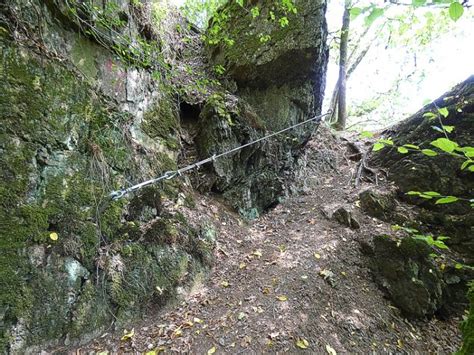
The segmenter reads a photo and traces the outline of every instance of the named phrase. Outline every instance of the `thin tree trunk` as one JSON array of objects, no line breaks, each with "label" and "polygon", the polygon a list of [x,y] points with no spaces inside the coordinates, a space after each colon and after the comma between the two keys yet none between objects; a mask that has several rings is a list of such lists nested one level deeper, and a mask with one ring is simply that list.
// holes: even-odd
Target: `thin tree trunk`
[{"label": "thin tree trunk", "polygon": [[337,117],[337,121],[335,124],[335,128],[338,130],[344,130],[346,123],[347,118],[346,95],[346,82],[348,51],[349,26],[350,24],[350,4],[348,0],[346,0],[345,5],[342,24],[340,42],[340,50],[339,73],[338,87],[337,104],[338,112]]},{"label": "thin tree trunk", "polygon": [[329,107],[332,112],[329,118],[329,123],[332,127],[337,121],[337,111],[339,87],[339,80],[338,80],[333,90]]}]

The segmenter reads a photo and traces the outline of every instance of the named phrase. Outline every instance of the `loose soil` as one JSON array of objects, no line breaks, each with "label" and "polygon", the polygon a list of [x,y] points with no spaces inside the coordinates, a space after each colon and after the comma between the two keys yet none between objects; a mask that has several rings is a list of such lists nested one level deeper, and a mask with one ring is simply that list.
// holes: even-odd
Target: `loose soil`
[{"label": "loose soil", "polygon": [[[195,284],[190,291],[183,292],[179,301],[157,311],[151,310],[143,320],[134,326],[134,335],[122,341],[125,329],[118,329],[83,347],[75,350],[76,354],[107,351],[111,353],[182,352],[200,354],[223,353],[310,352],[335,354],[340,352],[361,353],[452,353],[460,347],[459,318],[409,321],[386,298],[374,282],[368,266],[368,257],[361,252],[361,243],[370,241],[373,236],[390,231],[389,224],[365,215],[359,210],[357,196],[360,191],[374,185],[364,180],[356,189],[354,182],[357,165],[348,143],[354,137],[336,138],[324,127],[308,145],[293,190],[298,192],[258,219],[249,224],[210,196],[197,196],[199,210],[214,221],[219,232],[218,245],[215,251],[215,264],[208,278]],[[346,206],[354,211],[354,215],[360,225],[360,229],[351,229],[327,217],[327,212],[338,206]],[[388,183],[382,178],[378,183],[388,187]]]}]

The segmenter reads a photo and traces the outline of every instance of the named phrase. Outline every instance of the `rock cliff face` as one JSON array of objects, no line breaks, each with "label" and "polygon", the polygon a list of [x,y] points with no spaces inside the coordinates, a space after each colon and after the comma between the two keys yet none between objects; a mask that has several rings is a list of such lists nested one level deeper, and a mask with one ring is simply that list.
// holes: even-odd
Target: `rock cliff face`
[{"label": "rock cliff face", "polygon": [[[326,64],[324,3],[303,0],[297,3],[298,13],[284,29],[271,23],[272,40],[258,48],[251,44],[252,34],[246,34],[234,48],[223,47],[210,59],[219,64],[224,57],[229,71],[228,88],[235,79],[234,91],[222,89],[217,81],[204,72],[189,72],[187,64],[196,47],[184,47],[185,38],[198,35],[187,29],[186,23],[160,2],[124,1],[7,0],[0,12],[0,35],[2,88],[0,92],[0,250],[0,348],[16,353],[83,342],[99,334],[112,323],[122,325],[137,317],[148,303],[161,303],[176,294],[176,286],[188,284],[211,265],[216,233],[208,222],[191,217],[194,208],[191,193],[180,180],[168,181],[117,201],[107,198],[110,191],[174,170],[181,156],[183,130],[180,121],[180,104],[183,100],[201,106],[195,141],[202,157],[245,142],[262,134],[303,120],[319,112]],[[309,129],[302,129],[214,164],[207,177],[212,177],[209,187],[223,194],[237,208],[251,216],[276,202],[283,189],[284,172],[293,165],[298,150],[309,137]],[[239,34],[251,19],[232,8],[233,14],[227,25]],[[205,82],[205,93],[199,93],[188,82]],[[270,2],[259,3],[263,15],[269,11]],[[244,65],[239,67],[237,48],[241,51]]]},{"label": "rock cliff face", "polygon": [[[0,131],[1,170],[0,195],[0,312],[1,348],[16,353],[85,340],[97,335],[114,320],[120,325],[137,316],[148,302],[161,302],[174,294],[176,286],[190,280],[210,265],[213,235],[206,226],[193,224],[186,216],[187,210],[171,211],[160,206],[184,193],[178,184],[170,183],[143,191],[130,200],[110,201],[107,197],[111,190],[154,176],[175,167],[178,153],[178,112],[176,100],[168,94],[167,85],[153,77],[153,71],[142,61],[150,59],[135,57],[118,44],[122,33],[128,33],[141,49],[154,45],[140,34],[138,17],[128,3],[107,3],[106,8],[88,8],[74,2],[50,1],[11,2],[1,9],[2,89],[0,95],[2,123]],[[106,15],[112,18],[122,17],[124,23],[108,31],[100,21]]]}]

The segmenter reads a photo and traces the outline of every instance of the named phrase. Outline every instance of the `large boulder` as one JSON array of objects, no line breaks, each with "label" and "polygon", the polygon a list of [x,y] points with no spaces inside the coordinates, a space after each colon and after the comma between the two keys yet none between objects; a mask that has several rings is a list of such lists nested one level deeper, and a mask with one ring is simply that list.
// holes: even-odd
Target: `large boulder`
[{"label": "large boulder", "polygon": [[[430,143],[439,139],[449,139],[457,143],[459,147],[474,147],[474,75],[466,80],[410,117],[381,133],[387,138],[394,140],[395,146],[388,145],[383,149],[371,155],[371,164],[383,167],[388,173],[388,178],[396,184],[399,192],[398,197],[420,207],[417,219],[424,223],[426,227],[449,236],[448,244],[462,253],[473,262],[474,248],[474,214],[469,202],[474,196],[474,173],[465,166],[461,169],[462,165],[467,159],[463,151],[457,150],[450,154],[441,151]],[[433,191],[445,196],[455,196],[461,199],[457,202],[449,204],[434,204],[435,199],[425,199],[414,196],[406,195],[407,191]],[[421,149],[413,149],[403,155],[396,148],[406,144],[417,146]],[[429,149],[438,154],[434,157],[422,153],[422,149]],[[447,127],[447,131],[443,133],[442,126]]]},{"label": "large boulder", "polygon": [[463,311],[468,302],[465,295],[466,291],[466,284],[474,277],[474,272],[469,268],[461,268],[441,258],[435,257],[435,250],[425,241],[413,236],[398,236],[381,235],[373,237],[372,245],[363,244],[363,250],[370,258],[369,264],[373,272],[374,278],[379,285],[388,295],[392,301],[407,317],[414,318],[430,317],[435,313],[442,316],[448,316],[453,313],[458,314]]},{"label": "large boulder", "polygon": [[[326,1],[295,0],[297,14],[278,7],[273,0],[261,0],[250,3],[252,8],[258,8],[259,15],[254,17],[249,9],[243,9],[234,1],[224,6],[210,23],[210,33],[217,21],[221,32],[219,39],[206,46],[211,65],[224,67],[227,74],[227,85],[239,99],[229,99],[231,94],[211,97],[203,108],[198,124],[197,145],[201,157],[207,157],[253,140],[267,133],[279,130],[305,120],[320,113],[325,81],[328,50],[326,44],[327,31],[325,19]],[[222,193],[238,209],[245,215],[254,216],[278,201],[285,188],[284,179],[292,169],[301,150],[315,128],[315,124],[307,124],[255,146],[250,147],[233,156],[216,161],[213,165],[213,189]],[[288,19],[288,25],[282,25],[281,18]]]},{"label": "large boulder", "polygon": [[422,317],[434,314],[441,307],[443,287],[441,273],[430,258],[431,249],[425,242],[408,237],[399,240],[385,235],[374,237],[373,254],[371,258],[372,267],[377,281],[387,292],[394,303],[407,315],[411,317]]}]

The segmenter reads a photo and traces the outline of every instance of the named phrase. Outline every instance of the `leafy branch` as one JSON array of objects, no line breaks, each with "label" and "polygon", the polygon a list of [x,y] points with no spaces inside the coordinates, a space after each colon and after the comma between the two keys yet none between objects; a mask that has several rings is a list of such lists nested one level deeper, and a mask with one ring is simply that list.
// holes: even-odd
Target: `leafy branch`
[{"label": "leafy branch", "polygon": [[[439,118],[440,126],[432,126],[432,128],[443,133],[446,137],[439,138],[430,142],[429,144],[437,149],[437,151],[427,148],[422,148],[418,145],[410,144],[396,145],[392,139],[388,138],[382,138],[377,140],[374,144],[372,149],[374,152],[379,151],[386,147],[395,147],[400,154],[407,154],[411,152],[420,152],[427,156],[434,157],[440,154],[445,154],[464,159],[464,160],[459,169],[474,172],[474,147],[468,146],[463,147],[453,140],[449,139],[448,134],[454,131],[455,127],[453,126],[444,125],[440,116],[448,117],[449,113],[448,109],[444,107],[445,108],[437,108],[438,114],[429,111],[422,116],[429,119]],[[374,136],[371,132],[363,131],[360,136],[370,138]]]}]

